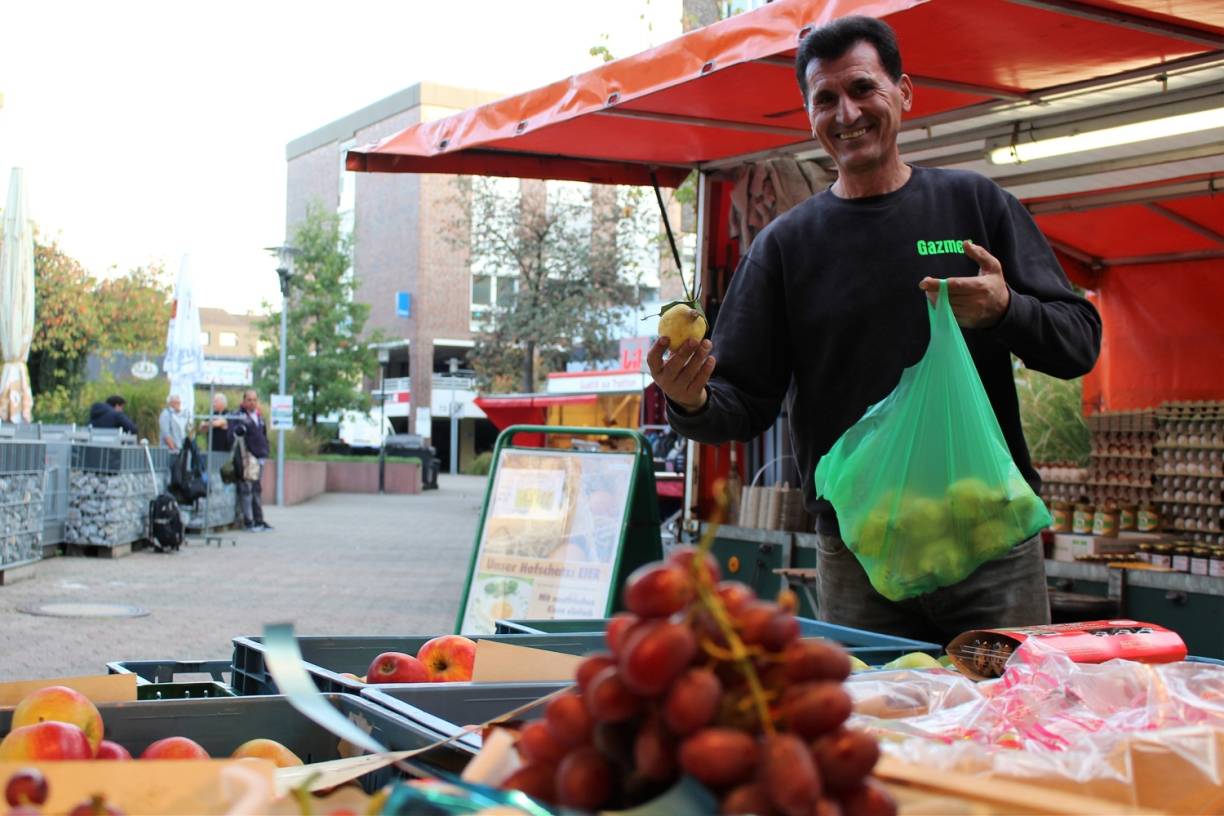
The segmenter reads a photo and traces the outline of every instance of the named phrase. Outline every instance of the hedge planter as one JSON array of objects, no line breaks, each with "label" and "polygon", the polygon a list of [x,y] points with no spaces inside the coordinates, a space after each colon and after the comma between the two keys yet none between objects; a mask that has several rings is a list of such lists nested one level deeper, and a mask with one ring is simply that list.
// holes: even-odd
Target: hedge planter
[{"label": "hedge planter", "polygon": [[[355,461],[351,462],[329,461],[327,465],[327,491],[339,493],[377,493],[379,484],[379,463],[375,461]],[[389,494],[415,494],[421,492],[420,468],[418,463],[396,462],[388,459],[385,464],[385,492]]]},{"label": "hedge planter", "polygon": [[[327,462],[296,460],[286,460],[285,465],[285,486],[284,497],[286,505],[301,504],[327,491]],[[276,492],[276,464],[274,459],[269,459],[264,467],[261,480],[262,484],[262,497],[265,505],[274,505]]]}]

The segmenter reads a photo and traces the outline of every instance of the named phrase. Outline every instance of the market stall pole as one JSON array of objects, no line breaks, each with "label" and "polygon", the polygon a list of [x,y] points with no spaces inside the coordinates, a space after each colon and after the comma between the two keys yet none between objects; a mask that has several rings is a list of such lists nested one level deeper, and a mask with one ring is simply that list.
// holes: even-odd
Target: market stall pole
[{"label": "market stall pole", "polygon": [[0,372],[0,420],[18,423],[31,421],[33,400],[30,380],[26,362],[33,337],[35,310],[33,231],[27,212],[23,169],[14,167],[11,172],[3,224],[3,243],[0,247],[0,343],[3,356],[3,368]]}]

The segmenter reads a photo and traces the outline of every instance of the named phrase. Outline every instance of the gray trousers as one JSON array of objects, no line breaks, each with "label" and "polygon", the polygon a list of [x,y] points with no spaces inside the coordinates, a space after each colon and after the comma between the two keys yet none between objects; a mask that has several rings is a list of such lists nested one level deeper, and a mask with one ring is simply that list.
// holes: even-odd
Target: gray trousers
[{"label": "gray trousers", "polygon": [[822,535],[817,538],[819,618],[827,622],[946,645],[953,638],[967,630],[1050,623],[1050,612],[1040,535],[1022,542],[1005,555],[984,564],[960,583],[900,602],[890,601],[875,591],[860,563],[840,538]]},{"label": "gray trousers", "polygon": [[239,498],[244,524],[247,526],[264,524],[264,519],[262,508],[262,487],[260,479],[249,481],[245,479],[239,482]]}]

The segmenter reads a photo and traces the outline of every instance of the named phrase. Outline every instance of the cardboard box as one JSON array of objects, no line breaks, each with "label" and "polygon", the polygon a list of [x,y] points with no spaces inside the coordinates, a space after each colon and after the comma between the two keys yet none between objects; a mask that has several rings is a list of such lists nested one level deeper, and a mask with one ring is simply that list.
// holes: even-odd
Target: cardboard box
[{"label": "cardboard box", "polygon": [[1132,538],[1118,538],[1069,533],[1059,533],[1054,536],[1053,560],[1066,561],[1074,561],[1081,556],[1131,553],[1135,552],[1139,541]]}]

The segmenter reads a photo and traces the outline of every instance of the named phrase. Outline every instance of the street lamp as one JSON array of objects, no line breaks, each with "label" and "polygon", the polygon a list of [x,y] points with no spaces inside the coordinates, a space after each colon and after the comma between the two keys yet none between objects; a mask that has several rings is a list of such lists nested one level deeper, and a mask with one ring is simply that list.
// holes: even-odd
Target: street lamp
[{"label": "street lamp", "polygon": [[450,472],[453,476],[457,473],[458,451],[458,419],[456,415],[455,388],[457,370],[460,362],[458,358],[452,357],[447,360],[451,380],[449,412],[450,430]]},{"label": "street lamp", "polygon": [[[279,359],[279,394],[284,396],[287,388],[286,379],[287,312],[289,305],[289,293],[291,281],[293,277],[293,260],[300,250],[288,245],[265,249],[277,257],[277,269],[282,297],[280,320]],[[278,433],[276,484],[275,498],[278,506],[284,506],[284,469],[285,453],[284,430],[279,428]]]},{"label": "street lamp", "polygon": [[385,445],[386,441],[385,426],[385,406],[386,396],[385,391],[386,369],[390,359],[390,349],[386,347],[379,347],[377,351],[377,357],[380,367],[380,419],[379,426],[380,442],[379,465],[379,493],[385,493]]}]

